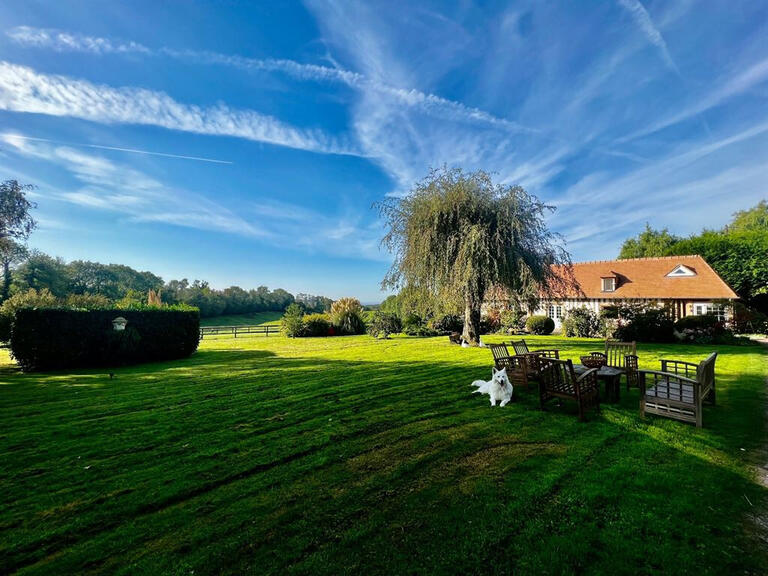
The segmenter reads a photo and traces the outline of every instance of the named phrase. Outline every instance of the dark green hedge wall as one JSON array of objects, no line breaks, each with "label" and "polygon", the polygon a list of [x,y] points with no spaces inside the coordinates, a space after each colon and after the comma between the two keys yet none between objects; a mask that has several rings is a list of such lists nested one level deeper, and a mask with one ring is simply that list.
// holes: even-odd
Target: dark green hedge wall
[{"label": "dark green hedge wall", "polygon": [[[196,350],[199,342],[199,310],[171,310],[163,309],[127,310],[20,309],[16,313],[11,336],[11,354],[24,371],[28,371],[91,367],[104,367],[181,358],[189,356]],[[112,322],[118,316],[128,320],[124,331],[114,331]]]}]

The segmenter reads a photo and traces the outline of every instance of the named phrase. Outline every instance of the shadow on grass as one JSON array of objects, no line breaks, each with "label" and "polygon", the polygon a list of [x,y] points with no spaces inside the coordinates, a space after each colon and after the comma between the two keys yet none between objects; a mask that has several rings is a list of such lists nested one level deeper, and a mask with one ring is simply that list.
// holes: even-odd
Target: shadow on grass
[{"label": "shadow on grass", "polygon": [[[636,390],[581,425],[571,403],[541,413],[535,391],[521,392],[517,403],[495,410],[468,385],[488,369],[457,361],[341,360],[318,357],[285,357],[263,350],[203,349],[185,360],[121,368],[104,386],[72,394],[72,381],[102,377],[100,373],[25,375],[20,379],[47,386],[19,387],[16,407],[0,398],[2,414],[15,413],[0,440],[6,458],[0,477],[9,488],[0,531],[0,561],[10,570],[28,567],[50,572],[105,569],[134,562],[146,572],[168,571],[189,562],[199,574],[253,570],[331,573],[350,568],[373,573],[531,571],[652,572],[688,566],[722,573],[753,570],[759,552],[744,553],[740,518],[750,500],[763,496],[731,456],[734,429],[741,435],[751,425],[755,392],[731,396],[734,404],[708,409],[705,415],[722,412],[704,432],[676,422],[638,418]],[[101,463],[90,473],[60,463],[70,453]]]}]

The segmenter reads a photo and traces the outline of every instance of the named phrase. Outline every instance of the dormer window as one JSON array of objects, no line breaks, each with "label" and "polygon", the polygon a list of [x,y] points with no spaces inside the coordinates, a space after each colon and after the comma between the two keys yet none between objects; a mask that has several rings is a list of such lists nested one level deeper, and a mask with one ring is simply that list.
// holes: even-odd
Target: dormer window
[{"label": "dormer window", "polygon": [[684,265],[680,264],[667,274],[667,277],[691,277],[696,276],[696,272],[692,269]]},{"label": "dormer window", "polygon": [[608,277],[601,277],[602,287],[602,292],[614,292],[616,289],[616,276],[612,276]]}]

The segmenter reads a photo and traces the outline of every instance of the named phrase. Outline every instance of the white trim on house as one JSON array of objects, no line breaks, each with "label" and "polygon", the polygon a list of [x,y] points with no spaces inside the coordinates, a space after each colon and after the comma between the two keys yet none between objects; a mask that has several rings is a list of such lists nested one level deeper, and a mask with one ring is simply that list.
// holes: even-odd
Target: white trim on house
[{"label": "white trim on house", "polygon": [[688,267],[684,265],[680,264],[671,271],[665,276],[670,277],[693,277],[697,275],[695,271]]}]

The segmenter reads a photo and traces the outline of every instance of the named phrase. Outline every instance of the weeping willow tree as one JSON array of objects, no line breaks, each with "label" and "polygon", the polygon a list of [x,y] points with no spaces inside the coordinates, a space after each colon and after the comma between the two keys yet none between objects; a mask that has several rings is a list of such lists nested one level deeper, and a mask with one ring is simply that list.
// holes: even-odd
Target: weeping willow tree
[{"label": "weeping willow tree", "polygon": [[385,288],[408,288],[424,291],[438,299],[459,304],[464,308],[464,339],[473,344],[478,343],[482,304],[488,291],[495,288],[505,289],[513,298],[531,305],[558,281],[553,272],[552,265],[570,266],[569,256],[560,244],[560,237],[548,230],[544,220],[545,213],[554,210],[520,187],[494,184],[490,175],[483,171],[467,173],[457,168],[445,168],[434,170],[405,197],[389,199],[377,205],[389,229],[381,243],[394,255],[394,263],[382,283]]}]

